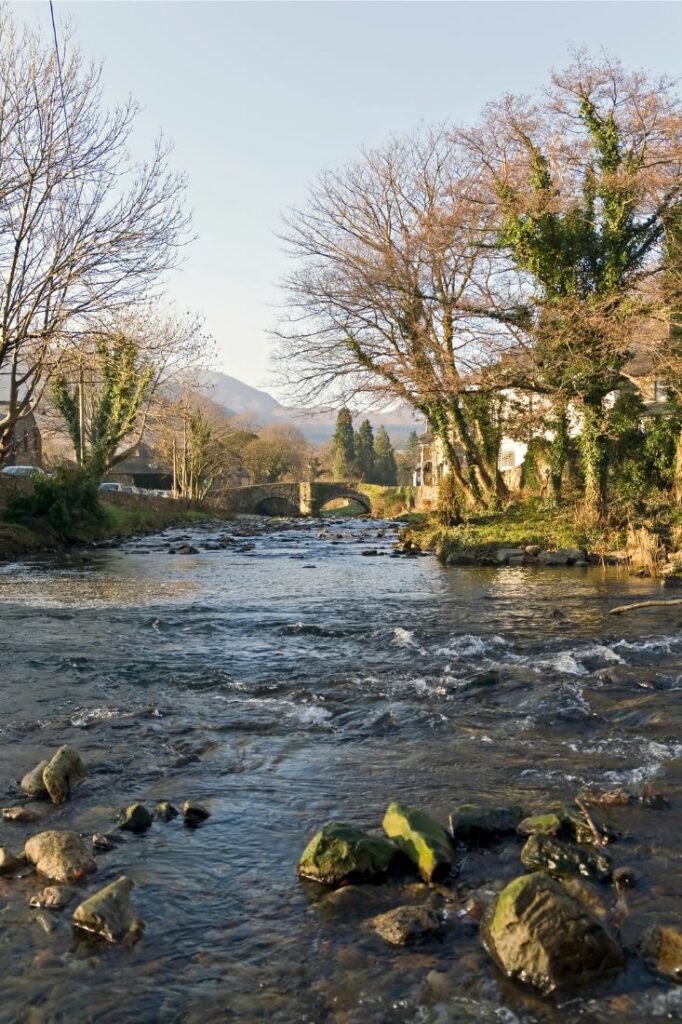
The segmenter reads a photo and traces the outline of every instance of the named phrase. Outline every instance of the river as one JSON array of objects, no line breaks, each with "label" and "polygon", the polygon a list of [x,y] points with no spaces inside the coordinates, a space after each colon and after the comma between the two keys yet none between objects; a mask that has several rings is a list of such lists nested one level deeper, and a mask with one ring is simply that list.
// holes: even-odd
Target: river
[{"label": "river", "polygon": [[[52,915],[29,908],[27,898],[40,887],[35,877],[0,879],[0,1020],[41,1024],[64,1022],[202,1024],[219,1021],[354,1024],[410,1024],[610,1022],[682,1019],[682,989],[655,979],[634,956],[616,982],[562,1005],[538,999],[503,979],[482,950],[476,929],[456,909],[472,889],[498,884],[520,873],[518,842],[465,856],[448,902],[453,926],[444,939],[410,949],[392,949],[363,925],[366,917],[425,894],[417,887],[397,882],[328,897],[295,876],[298,857],[313,832],[332,817],[377,829],[388,801],[397,797],[446,820],[453,805],[471,799],[521,803],[530,809],[573,796],[583,785],[636,787],[653,782],[672,797],[671,810],[619,809],[611,817],[624,836],[612,847],[615,864],[632,866],[637,875],[621,937],[631,947],[647,923],[659,915],[682,916],[680,841],[682,834],[682,633],[679,613],[652,610],[614,619],[608,607],[659,592],[653,581],[628,579],[619,569],[443,568],[431,557],[389,557],[395,537],[392,525],[364,521],[244,522],[191,529],[197,546],[225,531],[238,534],[236,544],[192,556],[167,553],[181,530],[69,559],[39,558],[1,567],[0,779],[5,807],[18,799],[17,779],[63,742],[78,748],[90,773],[65,806],[48,810],[44,826],[86,833],[108,830],[117,809],[134,801],[199,799],[213,814],[198,830],[161,822],[98,858],[97,883],[128,874],[147,930],[133,949],[97,945],[74,936],[68,911]],[[37,826],[2,822],[1,843],[18,849]],[[488,669],[500,673],[496,685],[470,688],[471,677]]]}]

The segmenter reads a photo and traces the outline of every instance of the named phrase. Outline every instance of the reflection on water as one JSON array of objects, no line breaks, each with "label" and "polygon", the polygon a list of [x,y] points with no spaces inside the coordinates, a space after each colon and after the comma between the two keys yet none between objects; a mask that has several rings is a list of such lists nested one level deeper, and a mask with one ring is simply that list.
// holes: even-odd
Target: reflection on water
[{"label": "reflection on water", "polygon": [[[399,796],[445,818],[454,804],[474,796],[538,806],[550,799],[571,797],[580,785],[660,785],[675,798],[682,780],[681,715],[682,637],[675,618],[664,611],[613,619],[607,608],[652,592],[653,585],[610,570],[442,569],[432,558],[390,559],[391,538],[376,538],[377,523],[333,523],[335,544],[318,536],[320,524],[306,523],[264,534],[248,522],[236,524],[237,544],[184,557],[167,552],[173,534],[87,555],[87,562],[38,560],[1,568],[0,770],[6,805],[17,797],[16,779],[61,742],[77,745],[91,769],[75,800],[59,809],[45,808],[45,826],[90,832],[109,828],[116,808],[133,800],[196,799],[210,803],[213,817],[198,831],[162,823],[98,858],[101,883],[125,872],[136,882],[135,898],[148,929],[134,950],[105,949],[73,937],[67,915],[41,916],[26,903],[39,886],[36,879],[0,880],[0,934],[5,977],[0,1012],[2,1021],[195,1022],[234,1020],[355,1024],[397,1022],[607,1022],[681,1018],[681,993],[647,975],[636,959],[610,990],[586,995],[561,1008],[535,999],[503,981],[481,951],[476,929],[459,922],[443,941],[412,950],[390,950],[362,924],[372,914],[419,897],[399,882],[334,899],[298,882],[294,869],[303,844],[318,825],[335,816],[376,828],[389,799]],[[675,802],[671,811],[615,810],[615,824],[626,836],[612,848],[615,862],[634,865],[638,879],[623,926],[623,941],[632,944],[653,916],[682,917],[679,857],[680,815]],[[467,891],[501,883],[519,871],[518,849],[513,843],[493,853],[468,856],[448,902],[453,923]],[[36,826],[2,823],[0,843],[18,848]],[[499,676],[495,686],[471,687],[473,678],[491,669]],[[218,531],[194,530],[192,544],[214,541]],[[362,557],[366,547],[379,548],[380,557]]]}]

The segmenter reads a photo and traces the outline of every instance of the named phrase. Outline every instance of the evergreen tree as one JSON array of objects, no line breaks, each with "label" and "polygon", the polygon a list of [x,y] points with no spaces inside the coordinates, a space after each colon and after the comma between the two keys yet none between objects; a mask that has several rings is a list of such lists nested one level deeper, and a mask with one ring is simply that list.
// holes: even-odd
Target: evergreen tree
[{"label": "evergreen tree", "polygon": [[355,471],[360,480],[369,483],[375,482],[375,463],[374,438],[373,431],[369,420],[365,419],[361,424],[358,431],[355,435]]},{"label": "evergreen tree", "polygon": [[355,467],[355,450],[354,435],[351,415],[348,409],[344,407],[338,412],[335,433],[333,439],[333,465],[334,477],[339,480],[344,480],[354,475]]},{"label": "evergreen tree", "polygon": [[395,453],[388,434],[382,425],[377,432],[374,449],[375,453],[375,479],[377,483],[392,486],[397,485],[397,466]]}]

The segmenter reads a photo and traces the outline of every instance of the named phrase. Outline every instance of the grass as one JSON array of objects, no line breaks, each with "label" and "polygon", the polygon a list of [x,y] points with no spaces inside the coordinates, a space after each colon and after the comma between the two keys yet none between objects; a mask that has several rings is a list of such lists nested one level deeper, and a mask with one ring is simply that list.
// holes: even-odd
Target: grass
[{"label": "grass", "polygon": [[182,503],[169,500],[117,495],[113,497],[103,495],[101,502],[103,513],[101,521],[80,527],[65,537],[49,527],[43,519],[26,519],[21,522],[10,522],[4,519],[0,510],[0,561],[41,552],[57,551],[73,545],[86,544],[95,541],[124,538],[136,534],[158,533],[169,526],[196,523],[213,519],[228,519],[230,513],[205,502],[191,508],[183,507]]},{"label": "grass", "polygon": [[459,526],[447,527],[438,524],[432,516],[412,517],[405,534],[425,548],[434,550],[442,560],[455,551],[470,551],[481,557],[490,556],[499,548],[506,547],[512,548],[536,545],[544,549],[571,547],[585,548],[594,554],[620,549],[625,541],[625,531],[621,528],[589,525],[573,505],[557,506],[547,504],[538,499],[531,499],[510,506],[501,511],[473,516]]}]

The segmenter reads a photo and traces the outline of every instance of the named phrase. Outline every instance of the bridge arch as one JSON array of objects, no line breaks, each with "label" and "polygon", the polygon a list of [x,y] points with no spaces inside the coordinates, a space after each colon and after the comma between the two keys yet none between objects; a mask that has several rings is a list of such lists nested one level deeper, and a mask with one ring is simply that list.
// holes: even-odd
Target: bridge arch
[{"label": "bridge arch", "polygon": [[330,502],[340,500],[347,500],[355,503],[361,507],[367,515],[371,512],[372,508],[370,499],[367,495],[350,487],[336,486],[333,493],[324,493],[319,496],[313,488],[313,512],[317,514],[321,512]]},{"label": "bridge arch", "polygon": [[300,505],[289,498],[281,495],[274,494],[262,497],[253,507],[253,513],[259,515],[278,517],[292,517],[301,515]]}]

